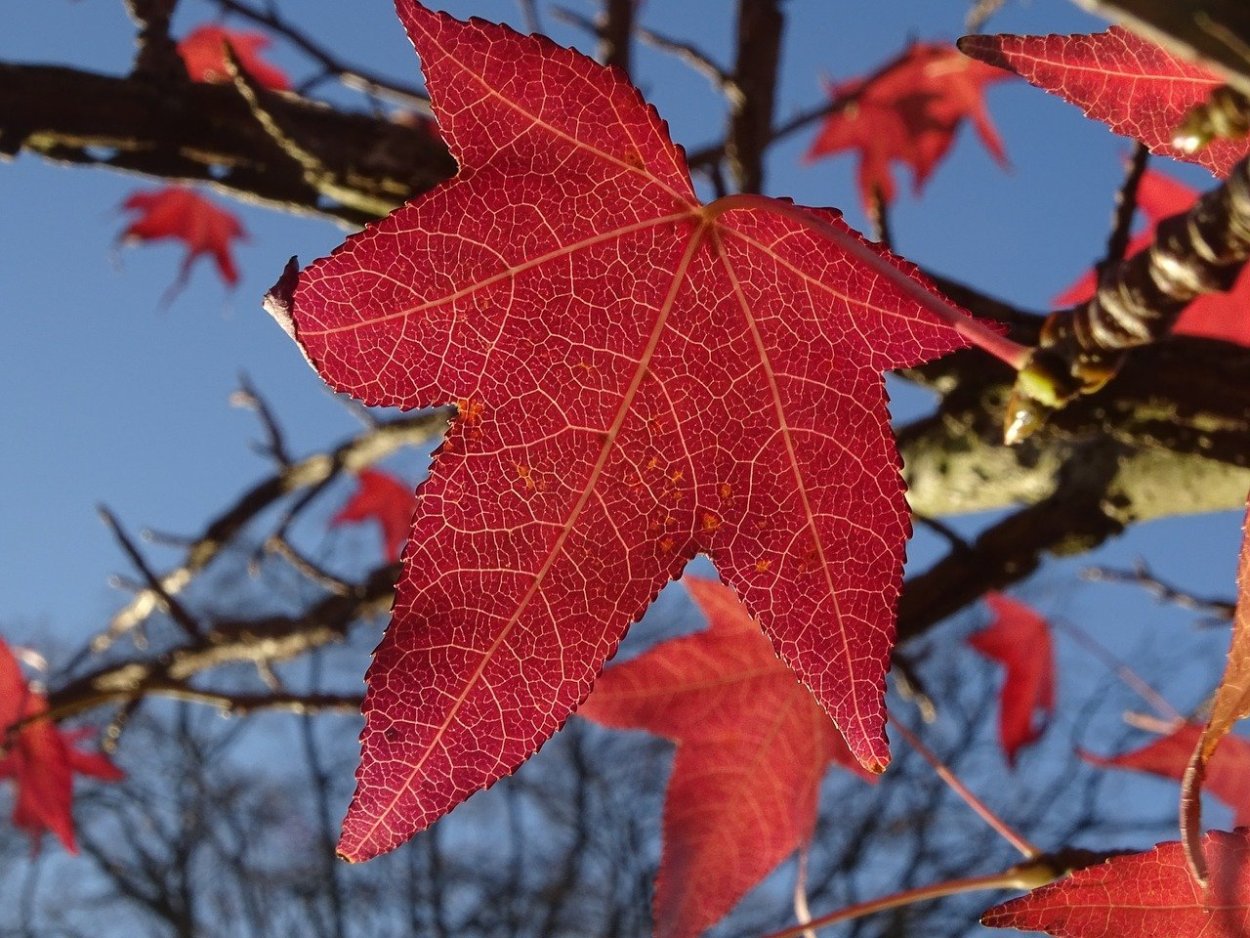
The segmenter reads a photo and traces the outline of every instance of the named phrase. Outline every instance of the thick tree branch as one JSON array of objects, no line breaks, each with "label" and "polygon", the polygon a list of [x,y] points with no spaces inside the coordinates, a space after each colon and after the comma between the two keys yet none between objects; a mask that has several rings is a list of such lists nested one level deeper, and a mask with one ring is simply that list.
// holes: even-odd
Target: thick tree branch
[{"label": "thick tree branch", "polygon": [[[331,214],[359,224],[372,214],[325,203],[318,189],[305,180],[303,171],[255,120],[248,105],[232,86],[188,82],[162,85],[53,66],[0,64],[0,154],[12,156],[24,150],[53,160],[110,167],[168,179],[199,180],[286,210]],[[428,131],[358,114],[345,113],[292,95],[275,95],[266,107],[290,137],[360,195],[393,206],[453,175],[455,166],[441,141]]]}]

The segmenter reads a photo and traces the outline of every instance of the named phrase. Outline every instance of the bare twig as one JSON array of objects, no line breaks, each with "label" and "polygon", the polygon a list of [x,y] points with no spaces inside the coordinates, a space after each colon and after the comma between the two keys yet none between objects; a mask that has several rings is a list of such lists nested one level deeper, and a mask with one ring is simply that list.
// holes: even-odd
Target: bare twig
[{"label": "bare twig", "polygon": [[281,469],[289,467],[292,461],[286,447],[283,433],[271,407],[255,388],[246,374],[242,372],[239,377],[239,389],[232,393],[229,400],[232,406],[253,410],[257,415],[266,434],[266,442],[258,449],[264,454],[275,460]]},{"label": "bare twig", "polygon": [[263,11],[241,0],[213,0],[221,9],[237,15],[263,26],[286,39],[350,88],[394,102],[426,114],[430,113],[428,97],[418,88],[386,78],[376,73],[348,65],[278,14],[272,6]]},{"label": "bare twig", "polygon": [[1132,222],[1138,206],[1138,190],[1149,160],[1149,149],[1139,141],[1135,146],[1127,168],[1124,181],[1117,192],[1113,226],[1109,237],[1105,255],[1096,268],[1099,278],[1104,271],[1121,262],[1126,254],[1131,235]]},{"label": "bare twig", "polygon": [[[373,463],[405,445],[418,445],[443,431],[450,412],[447,407],[390,421],[342,443],[332,451],[315,455],[293,464],[258,484],[241,496],[237,502],[210,522],[194,540],[180,564],[160,577],[161,588],[169,595],[177,594],[225,548],[245,525],[280,499],[292,493],[320,485],[343,470],[353,470]],[[135,596],[113,617],[107,630],[92,643],[93,650],[101,652],[158,608],[161,593],[147,588]]]},{"label": "bare twig", "polygon": [[202,627],[170,592],[164,587],[160,578],[156,575],[113,513],[104,506],[99,506],[98,513],[118,543],[140,573],[144,581],[158,603],[183,630],[192,639],[201,639],[203,632]]},{"label": "bare twig", "polygon": [[740,192],[761,193],[764,183],[764,153],[773,140],[773,115],[782,39],[785,21],[781,0],[738,0],[736,53],[733,77],[738,97],[732,98],[725,150],[731,176]]},{"label": "bare twig", "polygon": [[1081,572],[1082,578],[1088,581],[1133,585],[1145,590],[1162,603],[1174,605],[1225,621],[1231,620],[1237,604],[1233,601],[1195,595],[1157,578],[1143,561],[1138,561],[1131,571],[1105,567],[1089,567]]}]

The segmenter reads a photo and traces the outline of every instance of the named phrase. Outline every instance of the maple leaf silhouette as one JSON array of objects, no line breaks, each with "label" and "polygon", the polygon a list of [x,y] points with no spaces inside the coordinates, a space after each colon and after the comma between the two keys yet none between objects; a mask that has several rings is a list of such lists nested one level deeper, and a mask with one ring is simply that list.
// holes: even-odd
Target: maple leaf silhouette
[{"label": "maple leaf silhouette", "polygon": [[984,87],[1005,77],[1003,72],[962,55],[953,45],[937,43],[913,43],[898,57],[873,74],[828,87],[836,108],[826,117],[804,159],[808,162],[849,149],[859,152],[858,185],[865,206],[871,206],[876,190],[887,203],[894,198],[895,190],[890,163],[897,160],[909,166],[913,173],[913,190],[918,194],[948,150],[962,121],[969,118],[985,146],[1000,165],[1007,165],[1005,150],[983,102]]},{"label": "maple leaf silhouette", "polygon": [[830,763],[838,764],[868,779],[874,778],[859,767],[832,722],[784,663],[729,588],[717,582],[687,576],[682,581],[709,622],[707,631],[662,643],[635,659],[607,670],[577,713],[609,727],[643,729],[675,741],[678,747],[666,795],[663,826],[664,849],[654,897],[656,934],[664,938],[696,936],[725,916],[739,900],[786,856],[809,842],[816,818],[821,781]]},{"label": "maple leaf silhouette", "polygon": [[0,638],[0,778],[12,778],[17,786],[12,819],[15,826],[28,832],[36,848],[44,831],[51,831],[72,854],[77,852],[72,812],[74,772],[108,781],[118,781],[124,774],[103,755],[81,751],[73,747],[77,734],[62,732],[48,720],[34,720],[15,730],[19,722],[44,713],[47,707],[45,698],[30,688],[21,673],[19,664],[6,643]]},{"label": "maple leaf silhouette", "polygon": [[968,643],[981,654],[1001,664],[1006,672],[1000,693],[999,731],[1001,743],[1009,765],[1014,766],[1019,750],[1040,738],[1044,725],[1034,723],[1039,712],[1049,717],[1054,711],[1054,656],[1049,626],[1044,618],[1028,606],[999,593],[988,593],[984,599],[995,617],[991,625],[970,637]]},{"label": "maple leaf silhouette", "polygon": [[1058,938],[1245,938],[1250,919],[1250,831],[1242,830],[1232,833],[1215,831],[1203,838],[1203,850],[1212,874],[1208,892],[1190,876],[1180,842],[1161,843],[1149,851],[1113,857],[987,911],[980,919],[985,926],[1043,932]]},{"label": "maple leaf silhouette", "polygon": [[398,559],[407,539],[415,501],[413,488],[390,474],[366,467],[358,472],[358,486],[354,495],[330,520],[331,525],[369,521],[376,521],[380,529],[384,554]]},{"label": "maple leaf silhouette", "polygon": [[[1250,346],[1250,316],[1245,315],[1250,303],[1250,266],[1242,270],[1230,291],[1203,294],[1186,307],[1172,330],[1173,334],[1197,336]],[[1132,238],[1126,250],[1125,257],[1131,257],[1153,244],[1157,224],[1166,218],[1187,212],[1198,198],[1198,191],[1156,170],[1148,169],[1141,178],[1138,191],[1138,206],[1149,224]],[[1090,298],[1097,287],[1096,275],[1092,270],[1054,298],[1053,303],[1058,307],[1074,306]]]},{"label": "maple leaf silhouette", "polygon": [[164,239],[175,239],[184,242],[188,249],[177,278],[166,295],[167,299],[178,292],[185,283],[191,266],[199,255],[212,255],[223,281],[232,286],[238,282],[238,276],[230,250],[231,240],[246,239],[247,235],[237,218],[191,190],[175,186],[133,193],[123,204],[123,210],[140,213],[119,236],[122,243],[141,242]]},{"label": "maple leaf silhouette", "polygon": [[436,118],[460,169],[458,176],[371,226],[270,294],[270,305],[326,381],[370,404],[408,407],[454,401],[459,412],[420,490],[390,626],[369,670],[361,766],[339,849],[350,860],[391,849],[471,794],[513,770],[556,731],[583,698],[628,626],[697,552],[707,553],[761,623],[778,651],[839,725],[859,761],[876,772],[888,763],[883,692],[909,522],[880,373],[963,346],[955,329],[926,310],[940,301],[912,267],[860,239],[833,213],[746,194],[699,205],[685,160],[656,114],[622,76],[549,41],[475,19],[465,23],[402,0],[397,9],[420,54]]},{"label": "maple leaf silhouette", "polygon": [[[1167,735],[1161,737],[1138,749],[1115,756],[1106,757],[1083,751],[1079,752],[1082,758],[1095,766],[1134,770],[1180,781],[1183,777],[1202,733],[1202,723],[1186,723]],[[1203,788],[1234,810],[1236,827],[1250,826],[1250,740],[1232,735],[1225,738],[1212,757]]]},{"label": "maple leaf silhouette", "polygon": [[272,90],[281,91],[290,89],[289,79],[281,69],[263,60],[260,55],[271,43],[270,37],[262,33],[229,29],[214,25],[203,25],[192,31],[177,44],[177,49],[185,65],[188,74],[193,81],[212,83],[229,83],[231,79],[226,57],[226,43],[232,48],[240,64],[257,83]]},{"label": "maple leaf silhouette", "polygon": [[1178,57],[1123,28],[1115,26],[1099,34],[1030,36],[984,35],[962,37],[958,43],[960,51],[990,64],[1016,73],[1034,85],[1080,107],[1091,118],[1107,124],[1113,132],[1141,141],[1154,153],[1195,162],[1223,176],[1250,151],[1250,141],[1217,140],[1192,155],[1172,146],[1173,135],[1189,108],[1206,101],[1213,89],[1225,83],[1218,75]]}]

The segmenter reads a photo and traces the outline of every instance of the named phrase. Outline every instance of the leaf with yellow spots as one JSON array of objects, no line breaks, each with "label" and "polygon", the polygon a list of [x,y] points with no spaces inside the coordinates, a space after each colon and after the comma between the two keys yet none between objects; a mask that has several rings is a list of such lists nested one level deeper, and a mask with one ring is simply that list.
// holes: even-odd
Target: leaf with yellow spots
[{"label": "leaf with yellow spots", "polygon": [[[907,264],[846,228],[837,213],[748,194],[698,203],[682,150],[670,141],[665,125],[623,76],[546,40],[475,19],[466,23],[401,0],[397,9],[421,57],[435,114],[460,174],[370,227],[275,290],[270,301],[290,317],[299,344],[329,384],[370,404],[410,408],[454,400],[460,412],[420,491],[391,623],[368,674],[361,766],[339,849],[354,861],[391,849],[473,793],[513,771],[553,733],[584,698],[629,625],[696,553],[705,553],[759,621],[775,649],[836,722],[861,765],[876,772],[888,764],[884,696],[908,520],[881,374],[962,347],[963,319]],[[520,483],[518,464],[546,487]]]}]

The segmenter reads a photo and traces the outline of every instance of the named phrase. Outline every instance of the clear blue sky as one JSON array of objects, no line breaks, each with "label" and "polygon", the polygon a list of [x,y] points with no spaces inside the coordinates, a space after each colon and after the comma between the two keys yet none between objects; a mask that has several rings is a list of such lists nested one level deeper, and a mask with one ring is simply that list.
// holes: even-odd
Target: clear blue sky
[{"label": "clear blue sky", "polygon": [[[130,571],[94,513],[105,502],[129,525],[190,534],[269,469],[245,444],[259,435],[254,416],[226,405],[242,369],[275,405],[296,454],[333,443],[357,427],[260,307],[260,298],[293,253],[308,261],[340,243],[343,232],[330,224],[232,203],[252,236],[236,253],[243,279],[235,291],[225,289],[206,261],[196,267],[187,290],[166,310],[159,303],[182,258],[178,245],[114,248],[123,198],[152,182],[101,171],[59,168],[26,156],[0,168],[0,289],[8,326],[0,350],[5,389],[0,419],[5,455],[0,462],[0,634],[31,643],[74,642],[100,628],[121,598],[105,586],[109,574]],[[892,219],[897,249],[915,261],[1028,307],[1040,308],[1101,253],[1127,144],[1058,100],[1014,80],[990,88],[988,102],[1011,159],[1011,172],[1001,171],[967,130],[920,198],[903,185]],[[1076,584],[1075,569],[1089,561],[1122,564],[1145,555],[1158,571],[1200,592],[1231,594],[1239,516],[1149,524],[1089,559],[1054,566],[1021,594],[1130,650],[1152,626],[1186,637],[1187,620],[1126,590]],[[793,0],[779,110],[781,119],[820,100],[822,75],[838,79],[864,73],[897,53],[907,38],[953,38],[961,33],[965,0],[878,0],[859,4]],[[0,37],[0,58],[122,72],[131,55],[132,29],[119,0],[43,0],[9,5]],[[418,81],[417,62],[387,0],[299,0],[282,6],[342,57],[409,81]],[[702,77],[642,46],[636,79],[670,124],[674,139],[694,149],[718,134],[720,102]],[[853,224],[862,225],[850,156],[801,167],[797,158],[810,142],[810,131],[778,147],[771,164],[769,192],[809,204],[842,206]],[[730,20],[725,0],[652,1],[643,7],[643,22],[727,59]],[[1064,1],[1009,2],[991,24],[996,32],[1068,32],[1102,28]],[[512,0],[463,0],[438,4],[452,12],[520,22]],[[210,17],[207,3],[182,0],[175,29],[183,34]],[[309,69],[296,50],[279,42],[270,57],[298,77]],[[1064,674],[1065,687],[1098,671],[1078,654]],[[915,563],[934,558],[936,546],[921,536],[912,548]],[[548,15],[544,24],[561,42],[582,42]],[[331,497],[303,530],[311,538],[335,503]],[[1176,174],[1200,188],[1211,182],[1201,171],[1181,167]],[[924,397],[903,392],[899,411],[915,414]],[[592,13],[597,3],[569,0],[571,6]],[[400,463],[412,479],[419,459]]]}]

